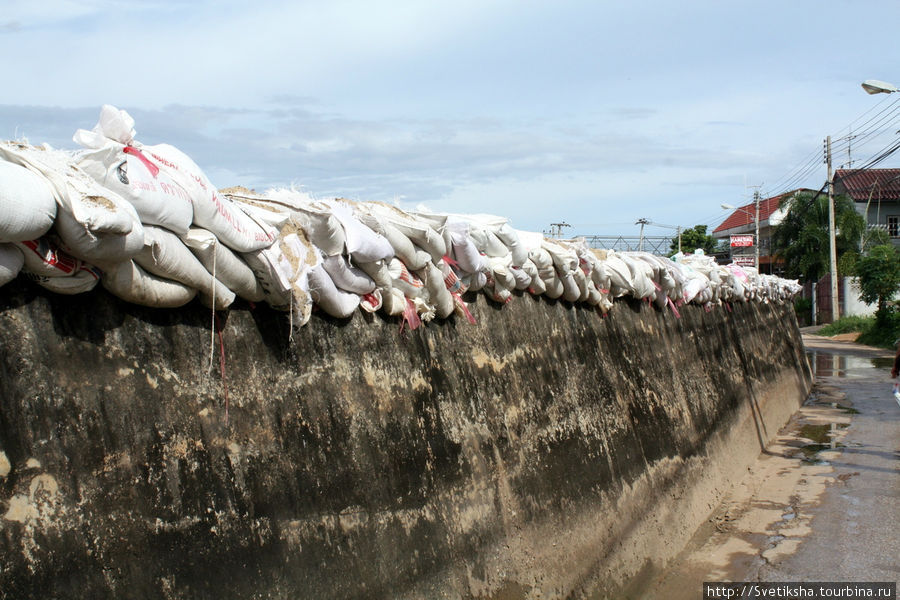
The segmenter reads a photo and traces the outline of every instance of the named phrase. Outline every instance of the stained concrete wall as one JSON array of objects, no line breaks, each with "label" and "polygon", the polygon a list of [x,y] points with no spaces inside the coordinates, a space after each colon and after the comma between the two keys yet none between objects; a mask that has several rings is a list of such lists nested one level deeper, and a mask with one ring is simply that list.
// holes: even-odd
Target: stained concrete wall
[{"label": "stained concrete wall", "polygon": [[261,306],[233,309],[223,322],[224,381],[218,348],[211,346],[211,313],[199,306],[178,310],[154,310],[128,305],[101,291],[63,298],[18,280],[0,290],[0,592],[3,597],[140,598],[500,598],[616,595],[677,552],[722,493],[805,397],[811,383],[794,314],[789,306],[749,304],[710,311],[686,305],[677,319],[644,303],[619,301],[605,319],[590,309],[524,296],[501,308],[479,297],[472,309],[478,325],[452,319],[402,334],[396,321],[359,313],[345,322],[317,316],[291,337],[286,317]]}]

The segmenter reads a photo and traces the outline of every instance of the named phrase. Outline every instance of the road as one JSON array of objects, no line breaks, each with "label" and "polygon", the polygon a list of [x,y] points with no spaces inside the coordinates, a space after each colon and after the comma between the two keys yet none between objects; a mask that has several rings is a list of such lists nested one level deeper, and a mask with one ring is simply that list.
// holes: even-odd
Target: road
[{"label": "road", "polygon": [[813,394],[720,504],[706,525],[700,528],[682,554],[652,583],[642,597],[671,600],[699,598],[702,581],[900,581],[900,407],[891,393],[890,368],[893,356],[890,352],[804,333],[804,342],[816,375]]}]

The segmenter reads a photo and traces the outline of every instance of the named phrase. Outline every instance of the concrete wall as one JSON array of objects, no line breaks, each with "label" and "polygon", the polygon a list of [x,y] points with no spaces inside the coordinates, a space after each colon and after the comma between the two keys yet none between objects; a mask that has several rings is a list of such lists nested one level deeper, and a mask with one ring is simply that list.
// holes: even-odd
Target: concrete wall
[{"label": "concrete wall", "polygon": [[517,598],[617,594],[677,552],[727,488],[804,399],[811,380],[791,307],[750,304],[707,312],[696,306],[682,307],[680,319],[642,303],[619,301],[606,319],[589,309],[524,296],[501,308],[479,297],[472,309],[478,325],[452,319],[400,334],[398,322],[360,313],[345,322],[316,316],[291,338],[285,315],[261,307],[232,310],[223,324],[228,415],[218,351],[211,353],[210,314],[206,309],[154,310],[127,305],[101,291],[70,298],[48,294],[20,280],[0,289],[0,597],[152,598]]}]

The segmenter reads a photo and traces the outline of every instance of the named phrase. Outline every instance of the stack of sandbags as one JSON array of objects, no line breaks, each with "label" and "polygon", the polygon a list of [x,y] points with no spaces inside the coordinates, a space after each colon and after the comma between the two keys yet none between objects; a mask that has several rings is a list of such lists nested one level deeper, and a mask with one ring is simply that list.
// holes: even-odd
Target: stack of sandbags
[{"label": "stack of sandbags", "polygon": [[627,295],[673,309],[691,301],[705,306],[734,301],[784,302],[799,290],[798,284],[732,265],[720,267],[710,257],[677,255],[674,261],[647,253],[591,250],[582,239],[558,240],[514,229],[505,218],[488,215],[449,215],[407,212],[383,203],[315,199],[295,189],[270,190],[263,195],[241,187],[217,191],[199,167],[180,150],[165,144],[146,146],[135,140],[134,120],[125,112],[105,105],[93,131],[78,130],[73,138],[86,149],[73,153],[15,143],[0,144],[0,286],[23,272],[50,290],[71,294],[89,290],[100,281],[110,292],[129,302],[161,307],[179,307],[197,296],[215,310],[227,309],[237,297],[288,311],[297,327],[307,322],[314,306],[333,317],[346,318],[359,309],[399,316],[411,327],[458,312],[473,321],[462,296],[467,290],[481,291],[494,302],[508,303],[517,291],[596,306],[605,315],[614,299]]}]

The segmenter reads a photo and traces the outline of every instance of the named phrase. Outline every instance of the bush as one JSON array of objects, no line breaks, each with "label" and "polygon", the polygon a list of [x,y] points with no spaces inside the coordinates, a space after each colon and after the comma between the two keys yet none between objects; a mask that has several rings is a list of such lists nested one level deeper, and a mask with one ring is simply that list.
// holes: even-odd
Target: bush
[{"label": "bush", "polygon": [[879,347],[894,349],[896,341],[900,338],[900,313],[892,307],[888,307],[875,318],[872,320],[872,324],[857,340],[858,343]]},{"label": "bush", "polygon": [[874,325],[875,321],[875,317],[853,316],[848,316],[826,325],[821,328],[817,334],[823,336],[831,336],[846,333],[857,332],[864,333],[870,330]]},{"label": "bush", "polygon": [[807,324],[811,322],[812,302],[810,298],[797,297],[794,301],[794,309],[799,322],[803,324]]}]

